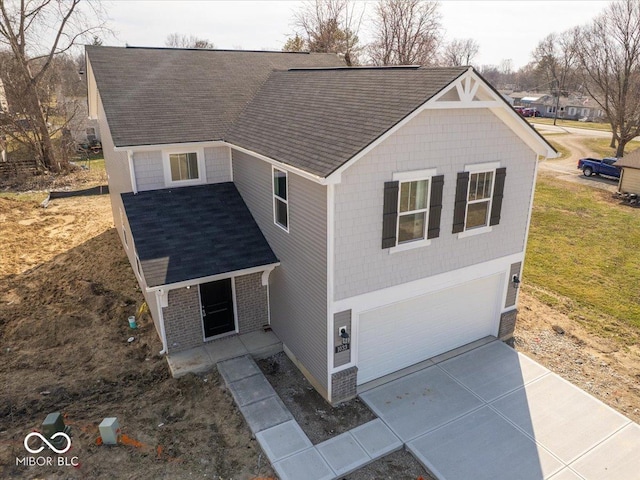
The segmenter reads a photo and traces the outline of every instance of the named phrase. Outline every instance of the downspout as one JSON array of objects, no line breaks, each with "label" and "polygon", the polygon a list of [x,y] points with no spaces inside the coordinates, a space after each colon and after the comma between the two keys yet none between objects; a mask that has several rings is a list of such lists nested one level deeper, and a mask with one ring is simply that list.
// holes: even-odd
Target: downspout
[{"label": "downspout", "polygon": [[133,159],[133,151],[131,150],[127,150],[128,163],[131,183],[132,193],[133,191],[134,195],[138,193],[137,184],[135,176],[134,166]]},{"label": "downspout", "polygon": [[167,343],[165,327],[163,311],[163,301],[166,293],[162,290],[157,290],[155,292],[158,309],[159,323],[160,327],[161,337],[163,348],[159,353],[159,355],[164,355],[168,353],[168,347]]}]

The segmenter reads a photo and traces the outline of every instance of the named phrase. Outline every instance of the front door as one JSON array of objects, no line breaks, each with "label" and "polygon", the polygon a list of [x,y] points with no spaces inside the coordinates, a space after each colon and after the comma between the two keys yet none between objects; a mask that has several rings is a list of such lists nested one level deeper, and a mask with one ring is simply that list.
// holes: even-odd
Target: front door
[{"label": "front door", "polygon": [[235,330],[235,321],[233,303],[233,297],[231,279],[226,279],[218,281],[212,282],[200,285],[200,293],[205,339],[230,332]]}]

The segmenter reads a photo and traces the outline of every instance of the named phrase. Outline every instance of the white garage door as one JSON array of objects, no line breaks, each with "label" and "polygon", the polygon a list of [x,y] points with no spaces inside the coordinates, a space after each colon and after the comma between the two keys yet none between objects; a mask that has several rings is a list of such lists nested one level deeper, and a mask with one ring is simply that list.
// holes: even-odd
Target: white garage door
[{"label": "white garage door", "polygon": [[498,299],[502,297],[502,274],[474,281],[458,286],[414,298],[360,314],[358,340],[358,384],[364,383],[435,356],[488,335],[497,335],[498,325]]}]

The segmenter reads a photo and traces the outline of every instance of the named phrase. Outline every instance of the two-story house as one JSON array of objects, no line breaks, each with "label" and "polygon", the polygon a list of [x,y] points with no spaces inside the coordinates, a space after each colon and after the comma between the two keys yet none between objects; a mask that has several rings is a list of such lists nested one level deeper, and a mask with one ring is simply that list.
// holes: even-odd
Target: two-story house
[{"label": "two-story house", "polygon": [[115,223],[168,354],[229,335],[248,332],[270,325],[291,358],[320,393],[332,404],[354,396],[357,386],[488,335],[506,339],[512,335],[538,159],[556,153],[472,68],[373,67],[348,68],[333,54],[133,48],[87,47],[90,116],[97,118],[101,129]]}]

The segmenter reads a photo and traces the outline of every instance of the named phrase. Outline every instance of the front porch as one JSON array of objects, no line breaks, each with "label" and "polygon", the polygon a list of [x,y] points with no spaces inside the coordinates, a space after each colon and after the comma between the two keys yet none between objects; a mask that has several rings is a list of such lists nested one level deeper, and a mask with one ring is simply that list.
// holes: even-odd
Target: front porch
[{"label": "front porch", "polygon": [[215,368],[216,364],[221,361],[245,355],[250,355],[256,359],[266,358],[282,351],[282,343],[272,331],[259,330],[244,334],[227,336],[187,350],[169,354],[167,360],[172,375],[175,379],[190,373],[202,373]]}]

